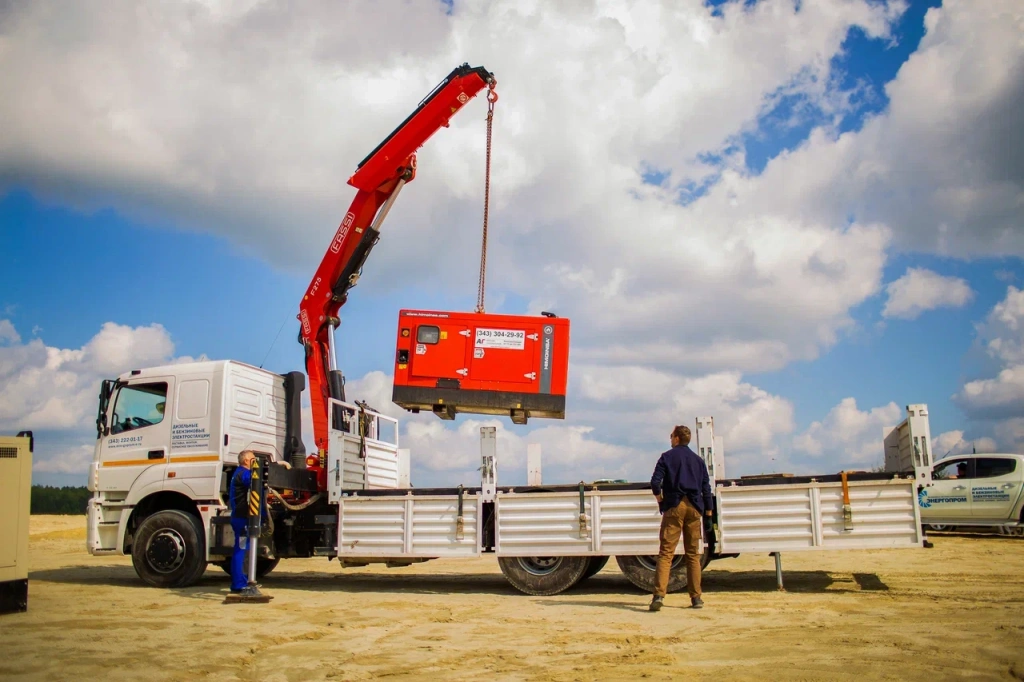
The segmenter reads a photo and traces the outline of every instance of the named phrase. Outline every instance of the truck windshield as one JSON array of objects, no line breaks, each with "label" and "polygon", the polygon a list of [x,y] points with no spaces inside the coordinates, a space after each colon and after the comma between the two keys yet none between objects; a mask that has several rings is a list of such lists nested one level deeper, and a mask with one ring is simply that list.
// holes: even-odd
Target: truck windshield
[{"label": "truck windshield", "polygon": [[163,420],[167,393],[167,382],[155,382],[154,383],[136,384],[121,387],[118,393],[113,413],[110,432],[114,434],[149,426],[159,423]]}]

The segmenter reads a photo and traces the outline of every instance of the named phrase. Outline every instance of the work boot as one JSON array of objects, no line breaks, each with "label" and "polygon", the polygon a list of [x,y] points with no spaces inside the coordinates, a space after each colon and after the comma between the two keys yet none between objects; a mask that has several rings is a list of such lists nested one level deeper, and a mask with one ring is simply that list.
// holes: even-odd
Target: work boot
[{"label": "work boot", "polygon": [[703,608],[704,603],[700,597],[691,597],[691,608],[698,609]]},{"label": "work boot", "polygon": [[664,597],[660,596],[654,596],[649,606],[649,611],[654,612],[659,611],[663,605]]}]

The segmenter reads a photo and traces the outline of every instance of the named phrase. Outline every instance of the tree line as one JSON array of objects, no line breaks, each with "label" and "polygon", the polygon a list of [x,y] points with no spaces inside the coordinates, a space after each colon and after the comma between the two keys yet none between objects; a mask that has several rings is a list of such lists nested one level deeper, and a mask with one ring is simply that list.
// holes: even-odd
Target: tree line
[{"label": "tree line", "polygon": [[85,514],[88,501],[93,494],[85,487],[55,487],[34,485],[31,489],[31,514],[45,514],[70,515]]}]

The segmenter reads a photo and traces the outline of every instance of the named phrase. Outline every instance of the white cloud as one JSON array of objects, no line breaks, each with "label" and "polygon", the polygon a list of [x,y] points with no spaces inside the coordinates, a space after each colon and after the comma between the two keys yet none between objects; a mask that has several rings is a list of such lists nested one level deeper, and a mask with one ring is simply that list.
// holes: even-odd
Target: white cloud
[{"label": "white cloud", "polygon": [[999,418],[1019,416],[1024,412],[1024,365],[1016,365],[1000,371],[996,378],[975,380],[965,383],[957,397],[969,416],[977,418]]},{"label": "white cloud", "polygon": [[94,456],[94,444],[90,443],[73,446],[55,452],[51,451],[46,458],[35,458],[33,464],[33,472],[55,474],[82,474],[87,472]]},{"label": "white cloud", "polygon": [[[835,122],[850,104],[830,67],[853,27],[884,40],[906,6],[866,1],[728,3],[717,17],[699,0],[642,4],[458,2],[447,17],[441,3],[352,3],[156,5],[141,13],[127,3],[61,4],[41,0],[14,7],[5,15],[0,90],[19,94],[0,101],[0,187],[15,184],[87,210],[101,206],[90,197],[107,197],[125,214],[219,235],[277,265],[309,273],[354,193],[340,183],[450,67],[467,59],[495,70],[500,96],[496,115],[489,282],[498,296],[501,288],[573,319],[575,421],[551,425],[556,459],[580,452],[629,454],[656,450],[666,426],[711,413],[726,434],[728,454],[757,469],[764,457],[788,462],[780,447],[793,429],[792,405],[742,379],[744,374],[813,359],[853,329],[850,310],[880,292],[887,253],[896,248],[963,255],[1023,253],[1019,119],[1024,52],[1018,34],[1019,2],[950,0],[929,12],[924,40],[887,89],[891,106],[856,131],[838,136],[830,125],[814,130],[805,144],[772,160],[761,175],[747,172],[741,141],[784,96]],[[387,291],[423,282],[452,291],[473,292],[482,188],[484,105],[480,97],[421,150],[418,177],[397,202],[362,282],[364,289]],[[429,414],[410,421],[409,435],[455,462],[472,463],[474,433],[437,432]],[[354,381],[380,409],[390,409],[384,374]],[[33,343],[12,346],[45,371],[50,349]],[[813,426],[801,442],[810,450],[837,457]],[[625,419],[619,395],[650,409]],[[682,206],[678,197],[696,183],[707,193]],[[666,174],[661,186],[644,185],[642,174],[652,169]],[[872,416],[840,405],[822,423],[856,414]],[[855,458],[868,452],[856,434],[849,436]],[[999,357],[1018,351],[1001,335]]]},{"label": "white cloud", "polygon": [[[573,314],[581,359],[628,366],[642,361],[687,372],[776,369],[795,359],[813,359],[851,326],[848,310],[878,291],[891,229],[880,223],[842,221],[740,195],[735,186],[750,181],[735,145],[782,97],[801,101],[800,111],[836,113],[844,106],[830,67],[852,27],[886,40],[905,5],[862,0],[795,6],[780,0],[725,5],[719,17],[697,0],[630,7],[609,3],[525,5],[509,1],[458,3],[448,18],[440,4],[304,4],[285,13],[275,6],[160,6],[143,14],[90,4],[54,12],[42,1],[10,13],[4,59],[21,67],[0,70],[0,88],[21,94],[0,104],[10,134],[0,144],[0,177],[87,207],[91,193],[110,196],[122,211],[220,234],[274,262],[309,272],[337,224],[351,192],[336,189],[362,156],[412,109],[413,103],[466,55],[494,70],[498,80],[490,283]],[[362,284],[380,291],[430,280],[468,293],[473,289],[482,178],[483,99],[470,105],[421,150],[418,177],[396,205]],[[720,177],[710,195],[684,207],[677,202],[681,188]],[[406,36],[402,51],[361,50],[386,34],[390,42]],[[668,174],[662,187],[644,185],[641,174],[652,167]]]},{"label": "white cloud", "polygon": [[979,377],[966,381],[953,397],[953,401],[973,420],[995,437],[995,444],[1010,451],[1024,448],[1024,384],[1024,291],[1009,285],[1005,298],[994,306],[983,322],[976,326],[976,347],[986,359]]},{"label": "white cloud", "polygon": [[960,430],[953,430],[941,434],[933,439],[932,450],[936,461],[947,456],[952,456],[974,452],[985,453],[996,452],[998,448],[996,441],[990,437],[984,437],[968,440],[964,439],[964,432]]},{"label": "white cloud", "polygon": [[793,439],[794,448],[824,462],[827,470],[854,465],[866,469],[882,464],[884,460],[883,430],[898,423],[902,418],[902,410],[894,403],[861,411],[854,398],[848,397],[832,408],[823,420],[812,423],[808,429]]},{"label": "white cloud", "polygon": [[978,330],[978,338],[983,345],[988,356],[1003,365],[1024,364],[1024,291],[1010,285],[1004,300],[996,304]]},{"label": "white cloud", "polygon": [[943,276],[925,268],[908,268],[903,276],[886,286],[888,297],[882,313],[883,317],[905,319],[915,319],[923,312],[942,307],[962,307],[973,299],[974,293],[967,281],[961,278]]},{"label": "white cloud", "polygon": [[[737,458],[747,451],[765,452],[772,449],[777,437],[793,430],[793,407],[788,401],[744,381],[738,372],[726,372],[695,376],[635,367],[580,366],[573,369],[579,387],[571,393],[584,403],[577,408],[590,422],[609,421],[620,428],[619,439],[650,445],[655,443],[667,450],[667,434],[675,424],[692,425],[697,417],[713,416],[719,426],[718,435],[725,437],[731,457]],[[642,440],[629,434],[642,434]]]},{"label": "white cloud", "polygon": [[762,200],[765,207],[781,207],[834,225],[850,218],[892,226],[895,246],[905,251],[925,251],[957,257],[1024,254],[1024,232],[1020,225],[1020,209],[1024,194],[1024,151],[1019,134],[1024,106],[1024,46],[1019,39],[1023,11],[1018,0],[993,0],[981,4],[962,0],[947,0],[942,7],[927,10],[926,35],[886,89],[891,104],[885,111],[865,122],[862,129],[838,135],[827,129],[817,129],[797,151],[774,158],[761,176],[742,189],[741,198]]},{"label": "white cloud", "polygon": [[1020,454],[1024,454],[1024,417],[1019,416],[997,422],[993,427],[993,431],[996,441],[1000,445],[1003,452],[1010,452]]},{"label": "white cloud", "polygon": [[162,364],[172,360],[174,345],[165,329],[159,324],[134,328],[107,322],[95,336],[79,349],[65,349],[46,346],[41,339],[0,347],[0,432],[27,429],[70,429],[86,427],[94,420],[100,379],[109,378],[133,368]]},{"label": "white cloud", "polygon": [[1009,285],[1005,298],[994,306],[981,324],[977,325],[977,343],[994,369],[994,376],[983,377],[967,381],[953,398],[970,417],[980,419],[1000,419],[1024,416],[1024,291]]},{"label": "white cloud", "polygon": [[21,338],[12,323],[6,319],[0,319],[0,343],[6,343],[17,344],[21,342]]}]

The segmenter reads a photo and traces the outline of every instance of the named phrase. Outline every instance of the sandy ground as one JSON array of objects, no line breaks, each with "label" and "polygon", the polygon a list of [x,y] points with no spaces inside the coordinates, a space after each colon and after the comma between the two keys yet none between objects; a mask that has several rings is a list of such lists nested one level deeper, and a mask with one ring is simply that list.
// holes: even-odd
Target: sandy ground
[{"label": "sandy ground", "polygon": [[624,579],[613,560],[600,574],[560,596],[535,598],[516,593],[502,578],[494,558],[467,561],[441,560],[396,570],[377,566],[344,570],[326,559],[286,560],[262,584],[275,599],[267,605],[223,605],[228,576],[211,566],[198,586],[182,590],[159,590],[142,585],[126,557],[92,558],[84,550],[84,517],[32,517],[29,611],[0,617],[0,680],[213,680],[510,679],[514,680],[679,679],[901,679],[1024,679],[1024,538],[933,535],[934,549],[792,553],[783,555],[787,592],[777,592],[772,558],[748,555],[712,563],[704,578],[706,609],[691,611],[686,595],[670,595],[660,614],[646,611],[648,598]]}]

